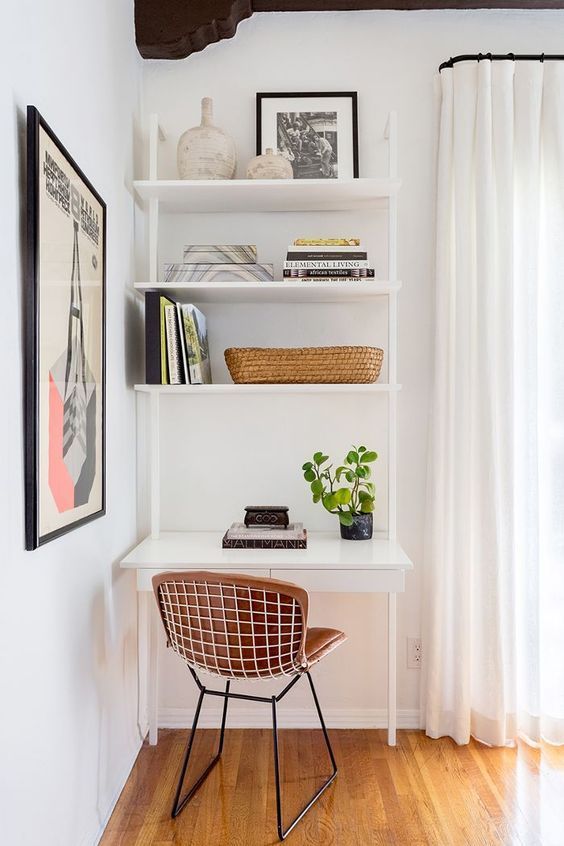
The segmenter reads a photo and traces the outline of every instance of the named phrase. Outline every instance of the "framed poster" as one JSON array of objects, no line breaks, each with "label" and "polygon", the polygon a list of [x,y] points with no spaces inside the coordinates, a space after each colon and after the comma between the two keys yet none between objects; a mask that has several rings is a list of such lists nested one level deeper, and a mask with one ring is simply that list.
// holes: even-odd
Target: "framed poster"
[{"label": "framed poster", "polygon": [[105,326],[106,208],[105,203],[35,108],[27,106],[28,155],[28,273],[25,305],[26,311],[26,548],[31,550],[105,513]]},{"label": "framed poster", "polygon": [[295,179],[318,179],[359,178],[358,151],[358,109],[356,92],[322,92],[318,93],[260,93],[256,94],[257,114],[256,119],[257,155],[264,154],[267,148],[276,150],[290,161]]}]

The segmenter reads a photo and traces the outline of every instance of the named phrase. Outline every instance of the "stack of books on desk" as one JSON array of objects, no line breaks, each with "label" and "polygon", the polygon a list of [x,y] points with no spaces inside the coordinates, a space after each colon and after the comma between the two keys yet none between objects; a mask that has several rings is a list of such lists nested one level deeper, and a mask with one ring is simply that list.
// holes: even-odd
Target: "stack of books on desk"
[{"label": "stack of books on desk", "polygon": [[246,527],[244,523],[233,523],[224,536],[222,542],[222,547],[226,549],[307,549],[307,531],[303,527],[303,523],[290,523],[287,528],[279,528],[275,529],[267,528]]},{"label": "stack of books on desk", "polygon": [[257,263],[257,249],[255,245],[185,245],[183,255],[184,263],[168,263],[164,265],[164,285],[184,285],[235,281],[244,282],[271,281],[273,277],[273,264]]},{"label": "stack of books on desk", "polygon": [[337,238],[335,239],[297,239],[289,246],[283,269],[284,279],[301,279],[311,281],[358,281],[362,279],[374,279],[374,269],[369,267],[367,252],[363,249],[359,238]]}]

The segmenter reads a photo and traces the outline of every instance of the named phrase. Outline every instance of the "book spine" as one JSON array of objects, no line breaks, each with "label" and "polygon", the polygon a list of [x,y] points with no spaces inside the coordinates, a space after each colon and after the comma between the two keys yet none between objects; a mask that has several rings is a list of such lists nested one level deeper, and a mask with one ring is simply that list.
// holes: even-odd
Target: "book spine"
[{"label": "book spine", "polygon": [[299,277],[286,278],[285,282],[293,281],[297,282],[319,284],[323,283],[334,284],[342,283],[344,284],[357,282],[363,282],[367,284],[370,284],[374,282],[366,277],[348,275],[344,277],[340,276],[340,277],[331,276],[321,277],[316,276],[307,278]]},{"label": "book spine", "polygon": [[351,260],[366,261],[368,256],[366,251],[356,251],[348,253],[342,252],[324,252],[306,251],[300,252],[288,251],[286,258],[287,261],[347,261]]},{"label": "book spine", "polygon": [[167,305],[165,309],[166,332],[168,365],[169,369],[169,380],[171,385],[175,385],[182,384],[181,365],[181,359],[179,345],[179,338],[176,308],[174,305]]},{"label": "book spine", "polygon": [[368,260],[347,260],[331,261],[327,260],[321,261],[314,261],[294,260],[290,261],[286,260],[283,265],[283,269],[353,269],[368,268]]},{"label": "book spine", "polygon": [[313,251],[307,252],[301,252],[288,251],[286,257],[286,261],[366,261],[368,257],[367,251],[357,251],[348,253],[338,252],[317,252]]},{"label": "book spine", "polygon": [[177,326],[178,330],[184,380],[184,384],[190,384],[191,382],[188,360],[188,354],[186,341],[186,337],[184,331],[182,305],[177,302],[176,307]]},{"label": "book spine", "polygon": [[287,269],[283,270],[283,278],[321,279],[326,278],[375,278],[375,271],[371,268],[361,268],[357,269]]},{"label": "book spine", "polygon": [[340,247],[348,246],[359,247],[361,242],[360,238],[356,237],[351,238],[329,238],[325,239],[321,238],[313,239],[299,238],[295,239],[292,246],[308,247],[308,248],[320,246],[327,247],[335,246]]},{"label": "book spine", "polygon": [[162,384],[161,347],[161,297],[158,291],[150,291],[145,294],[145,378],[147,384]]},{"label": "book spine", "polygon": [[182,305],[183,326],[186,342],[190,384],[203,384],[199,349],[199,341],[193,311],[192,305]]},{"label": "book spine", "polygon": [[307,538],[292,540],[286,540],[250,539],[231,539],[224,537],[222,543],[222,548],[231,549],[307,549]]}]

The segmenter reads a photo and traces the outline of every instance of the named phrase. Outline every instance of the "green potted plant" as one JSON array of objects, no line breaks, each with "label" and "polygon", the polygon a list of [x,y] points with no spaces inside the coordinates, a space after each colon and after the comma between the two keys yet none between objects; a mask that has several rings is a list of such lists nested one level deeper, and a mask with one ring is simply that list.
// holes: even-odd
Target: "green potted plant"
[{"label": "green potted plant", "polygon": [[375,497],[375,485],[370,481],[371,473],[370,465],[378,458],[377,453],[369,450],[364,446],[353,447],[342,462],[333,472],[333,464],[326,465],[330,458],[322,452],[316,452],[311,460],[304,463],[302,467],[304,478],[310,485],[314,503],[322,503],[326,510],[339,516],[341,538],[351,540],[364,540],[372,538],[373,526],[373,516]]}]

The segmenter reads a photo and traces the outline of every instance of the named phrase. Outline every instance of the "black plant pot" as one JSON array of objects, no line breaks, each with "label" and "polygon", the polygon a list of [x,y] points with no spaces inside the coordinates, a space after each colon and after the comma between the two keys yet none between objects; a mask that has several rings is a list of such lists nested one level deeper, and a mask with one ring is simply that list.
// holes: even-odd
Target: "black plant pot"
[{"label": "black plant pot", "polygon": [[367,514],[361,514],[353,515],[353,522],[351,526],[340,525],[341,538],[349,540],[368,540],[372,538],[373,530],[373,516],[371,512]]}]

